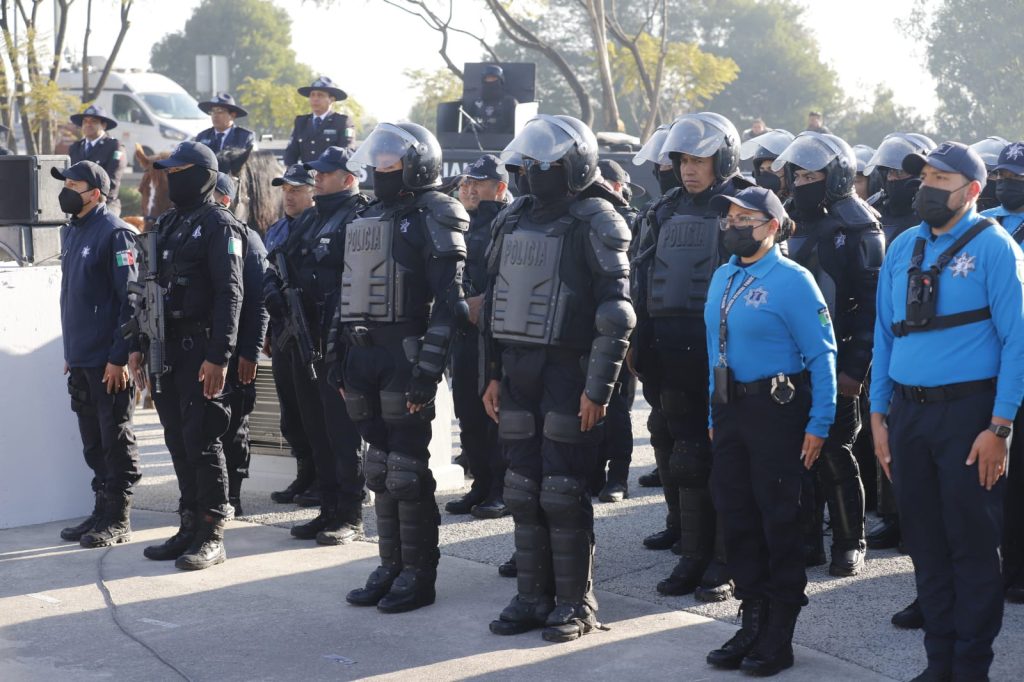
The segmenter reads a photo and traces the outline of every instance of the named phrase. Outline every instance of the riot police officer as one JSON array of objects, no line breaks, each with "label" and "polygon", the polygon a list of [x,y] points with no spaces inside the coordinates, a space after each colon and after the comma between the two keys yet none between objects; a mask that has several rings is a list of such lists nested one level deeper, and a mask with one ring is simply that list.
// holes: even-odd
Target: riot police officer
[{"label": "riot police officer", "polygon": [[350,147],[354,139],[354,128],[349,116],[331,111],[335,102],[344,101],[348,95],[335,85],[329,77],[320,76],[311,85],[298,88],[298,93],[309,100],[311,113],[296,117],[288,146],[283,155],[284,163],[289,166],[301,162],[305,163],[317,160],[326,149],[331,146]]},{"label": "riot police officer", "polygon": [[[797,215],[797,231],[790,241],[789,256],[812,272],[819,284],[835,325],[838,348],[838,391],[836,416],[815,472],[829,506],[833,542],[829,573],[835,576],[853,576],[862,571],[866,546],[864,489],[853,447],[860,429],[860,395],[871,364],[872,335],[877,278],[886,245],[874,210],[855,195],[853,186],[857,163],[853,150],[837,136],[812,132],[801,133],[772,164],[774,170],[785,170],[793,185],[793,200]],[[821,535],[821,521],[815,521],[815,535]]]},{"label": "riot police officer", "polygon": [[196,136],[195,141],[203,143],[212,149],[217,156],[220,171],[236,177],[240,175],[242,168],[253,150],[255,137],[253,132],[236,124],[236,119],[247,116],[247,111],[236,103],[230,93],[220,92],[214,95],[213,99],[198,103],[200,110],[210,115],[212,127],[204,130]]},{"label": "riot police officer", "polygon": [[87,107],[83,112],[70,116],[71,123],[81,128],[83,137],[70,145],[68,153],[72,164],[85,160],[92,161],[103,167],[110,180],[110,190],[106,203],[107,211],[116,217],[120,215],[120,201],[118,196],[122,178],[127,162],[124,146],[120,141],[106,134],[117,127],[117,121],[109,116],[102,107],[94,104]]},{"label": "riot police officer", "polygon": [[[292,454],[296,459],[297,471],[295,479],[283,490],[271,492],[271,498],[274,502],[285,504],[294,502],[299,495],[319,495],[319,485],[316,479],[316,470],[311,446],[303,425],[299,403],[295,390],[292,366],[282,344],[282,321],[279,316],[276,327],[272,315],[264,347],[264,355],[279,358],[272,365],[275,388],[280,408],[280,431],[289,444]],[[284,216],[268,228],[265,240],[266,251],[272,252],[287,241],[296,219],[307,209],[313,206],[313,174],[301,164],[292,164],[283,175],[272,180],[270,184],[281,188]],[[268,282],[265,277],[263,285],[276,288],[276,282]],[[264,299],[270,291],[264,288]]]},{"label": "riot police officer", "polygon": [[504,71],[500,66],[493,64],[485,65],[482,71],[480,97],[466,103],[466,110],[479,132],[512,134],[514,130],[515,112],[518,101],[505,91]]},{"label": "riot police officer", "polygon": [[459,201],[438,191],[442,162],[440,145],[429,131],[414,123],[380,123],[349,161],[349,169],[372,166],[375,201],[346,231],[341,297],[337,316],[347,349],[343,370],[345,407],[369,445],[364,466],[367,486],[375,495],[381,565],[370,575],[364,587],[348,592],[347,601],[356,606],[375,606],[387,614],[412,610],[434,603],[440,517],[434,497],[436,485],[428,465],[434,397],[445,368],[457,326],[469,319],[461,285],[469,217]]},{"label": "riot police officer", "polygon": [[784,202],[789,198],[791,190],[787,183],[787,179],[784,172],[772,170],[771,164],[785,149],[791,143],[795,136],[791,133],[783,129],[776,129],[745,141],[740,148],[740,159],[751,159],[753,168],[752,175],[757,185],[771,190]]},{"label": "riot police officer", "polygon": [[[308,341],[298,334],[283,354],[291,364],[293,384],[305,432],[312,446],[320,488],[320,514],[307,523],[294,526],[290,534],[301,539],[314,539],[321,545],[336,545],[351,542],[362,529],[361,503],[364,482],[361,471],[359,435],[329,374],[332,363],[327,361],[325,352],[341,285],[346,228],[369,203],[358,189],[358,178],[346,167],[351,151],[341,147],[329,147],[316,161],[304,164],[306,170],[315,172],[314,206],[303,213],[292,226],[289,238],[271,257],[272,272],[268,272],[266,305],[279,319],[299,313],[285,302],[285,286],[296,288],[309,335]],[[284,256],[288,272],[278,270],[278,252]],[[302,348],[308,342],[312,348]]]},{"label": "riot police officer", "polygon": [[867,145],[859,144],[852,147],[854,153],[857,160],[857,171],[855,176],[854,185],[855,193],[861,199],[867,201],[880,189],[878,179],[878,174],[872,173],[867,170],[867,166],[875,151],[875,149]]},{"label": "riot police officer", "polygon": [[[244,225],[246,240],[246,253],[243,265],[243,297],[240,315],[237,346],[228,367],[227,382],[231,389],[229,393],[230,421],[222,439],[228,476],[228,500],[236,517],[244,514],[241,504],[241,481],[248,477],[251,457],[249,438],[249,417],[255,408],[256,398],[255,382],[259,352],[267,331],[268,315],[263,304],[263,282],[267,264],[267,251],[258,233],[250,227]],[[234,202],[236,189],[233,178],[219,171],[214,193],[215,200],[227,209]]]},{"label": "riot police officer", "polygon": [[[461,498],[447,502],[445,511],[454,514],[470,513],[479,518],[498,518],[507,514],[508,510],[503,500],[503,486],[506,466],[499,447],[496,426],[486,413],[480,398],[482,390],[479,369],[479,334],[476,326],[461,329],[454,342],[451,366],[453,403],[460,425],[460,441],[474,480],[469,492]],[[470,217],[469,230],[466,236],[467,252],[463,286],[467,299],[478,313],[483,294],[487,287],[486,255],[491,239],[491,224],[500,211],[509,203],[507,192],[509,177],[500,159],[487,153],[466,168],[459,189],[459,198]]]},{"label": "riot police officer", "polygon": [[[244,227],[231,213],[213,201],[219,163],[211,148],[193,141],[180,142],[169,158],[154,163],[157,169],[166,170],[169,195],[174,206],[157,221],[159,262],[146,265],[158,270],[159,285],[164,289],[166,368],[149,362],[149,381],[179,485],[181,522],[177,533],[162,544],[146,547],[144,555],[152,560],[174,560],[178,569],[192,570],[205,569],[227,559],[223,542],[225,521],[233,511],[228,503],[228,478],[222,440],[230,420],[230,385],[225,383],[230,358],[235,354],[243,296],[243,262],[246,242]],[[142,357],[134,355],[133,366],[138,367]]]},{"label": "riot police officer", "polygon": [[498,425],[500,441],[510,463],[504,490],[514,521],[519,588],[514,599],[489,626],[494,634],[509,635],[544,626],[543,639],[556,642],[571,641],[599,627],[592,575],[594,545],[593,514],[587,482],[600,438],[600,427],[625,354],[635,317],[628,295],[628,227],[612,206],[602,199],[580,197],[597,178],[598,142],[589,128],[573,117],[539,115],[530,120],[502,154],[519,153],[528,172],[531,195],[518,199],[495,221],[493,243],[488,259],[491,283],[486,312],[488,346],[484,406]]},{"label": "riot police officer", "polygon": [[131,540],[130,511],[133,487],[140,477],[138,452],[132,422],[136,394],[127,371],[129,349],[119,330],[131,317],[128,286],[137,279],[135,240],[131,228],[106,211],[103,201],[111,182],[102,167],[92,161],[80,161],[63,171],[51,168],[51,175],[65,184],[58,197],[61,209],[72,217],[62,233],[61,282],[60,307],[65,364],[72,409],[76,414],[86,462],[93,472],[92,487],[95,497],[94,511],[81,524],[61,530],[61,539],[77,541],[84,547],[102,547]]},{"label": "riot police officer", "polygon": [[984,211],[996,207],[999,203],[995,195],[996,184],[998,180],[998,174],[995,169],[1001,152],[1009,143],[1007,139],[997,136],[990,136],[969,146],[980,156],[985,165],[988,175],[988,181],[984,186],[977,202],[977,211]]},{"label": "riot police officer", "polygon": [[729,195],[750,184],[738,175],[740,140],[734,125],[718,113],[704,112],[677,117],[666,138],[658,163],[670,162],[681,187],[668,191],[646,214],[640,232],[633,281],[638,323],[630,353],[652,411],[648,423],[668,510],[665,530],[645,538],[645,547],[665,549],[678,540],[682,556],[670,576],[656,586],[661,594],[680,595],[698,591],[697,598],[712,601],[727,599],[732,590],[726,571],[723,538],[716,532],[715,513],[707,483],[711,468],[711,452],[705,417],[708,413],[707,362],[703,317],[704,302],[711,276],[725,256],[720,247],[719,216],[708,206],[712,196]]}]

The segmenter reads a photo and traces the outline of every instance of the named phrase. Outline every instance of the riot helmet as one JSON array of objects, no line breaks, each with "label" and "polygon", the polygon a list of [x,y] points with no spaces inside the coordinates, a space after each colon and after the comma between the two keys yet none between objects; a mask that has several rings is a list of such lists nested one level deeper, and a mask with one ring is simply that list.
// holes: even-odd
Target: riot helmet
[{"label": "riot helmet", "polygon": [[906,133],[894,132],[885,137],[879,147],[870,158],[863,172],[867,174],[874,172],[876,168],[893,169],[902,170],[902,160],[908,155],[914,153],[926,155],[935,147],[935,143],[927,136],[915,133]]},{"label": "riot helmet", "polygon": [[753,164],[752,176],[756,179],[761,174],[760,165],[765,160],[775,160],[795,138],[793,134],[783,129],[777,129],[767,132],[743,142],[740,148],[740,160],[751,159]]},{"label": "riot helmet", "polygon": [[657,166],[668,162],[667,157],[664,161],[660,160],[661,156],[661,150],[672,124],[662,124],[655,130],[637,153],[633,156],[632,163],[637,166],[641,166],[645,163],[649,162]]},{"label": "riot helmet", "polygon": [[821,171],[825,173],[825,186],[824,199],[826,205],[853,194],[854,188],[854,180],[857,170],[857,159],[851,147],[836,135],[806,131],[799,134],[793,141],[772,164],[772,169],[777,171],[783,169],[788,163],[791,167],[812,171]]},{"label": "riot helmet", "polygon": [[566,177],[569,191],[573,193],[581,192],[594,182],[598,169],[598,145],[594,133],[581,120],[565,115],[547,115],[541,114],[530,119],[501,153],[500,159],[507,164],[517,153],[525,164],[529,158],[546,165],[560,160],[566,170]]},{"label": "riot helmet", "polygon": [[853,146],[852,149],[857,161],[857,165],[856,172],[864,175],[868,175],[871,173],[866,168],[868,162],[876,150],[868,145],[859,144]]},{"label": "riot helmet", "polygon": [[704,158],[711,157],[716,181],[720,182],[737,174],[739,166],[740,137],[734,125],[722,115],[711,112],[702,112],[682,115],[672,124],[661,151],[658,162],[666,163],[671,159],[678,180],[683,181],[679,176],[678,159],[683,154]]},{"label": "riot helmet", "polygon": [[348,161],[347,168],[354,173],[362,167],[369,166],[375,169],[392,165],[400,159],[403,163],[402,182],[405,189],[411,191],[439,187],[442,164],[442,153],[439,143],[430,131],[416,123],[406,122],[395,124],[381,122],[367,137]]},{"label": "riot helmet", "polygon": [[1003,149],[1010,144],[1008,140],[997,136],[991,136],[969,145],[982,159],[985,164],[987,170],[991,173],[997,164],[999,156]]}]

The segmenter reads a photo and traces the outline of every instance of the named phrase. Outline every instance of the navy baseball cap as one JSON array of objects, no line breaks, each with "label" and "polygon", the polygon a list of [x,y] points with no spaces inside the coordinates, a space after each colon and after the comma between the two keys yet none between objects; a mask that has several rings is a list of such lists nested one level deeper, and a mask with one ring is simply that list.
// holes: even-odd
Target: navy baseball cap
[{"label": "navy baseball cap", "polygon": [[347,148],[343,148],[338,146],[328,147],[315,161],[302,164],[306,170],[314,170],[318,172],[331,172],[342,170],[351,173],[346,164],[352,155],[352,151]]},{"label": "navy baseball cap", "polygon": [[62,181],[69,180],[86,182],[90,188],[99,189],[105,197],[110,193],[110,180],[106,171],[99,165],[91,161],[84,160],[74,164],[62,171],[52,166],[50,172],[52,177]]},{"label": "navy baseball cap", "polygon": [[919,153],[913,153],[906,156],[902,162],[903,170],[915,176],[920,174],[926,164],[942,171],[960,174],[970,180],[979,182],[983,188],[986,183],[988,172],[984,162],[977,152],[965,145],[958,142],[948,141],[941,144],[931,151],[926,156]]},{"label": "navy baseball cap", "polygon": [[1024,141],[1018,141],[1007,145],[1001,152],[994,170],[1004,170],[1019,175],[1024,175]]},{"label": "navy baseball cap", "polygon": [[169,158],[156,161],[153,165],[158,169],[165,169],[178,167],[191,164],[205,168],[209,170],[218,171],[219,167],[218,161],[212,149],[204,144],[193,141],[185,141],[178,144],[172,152]]},{"label": "navy baseball cap", "polygon": [[497,156],[490,154],[486,154],[477,159],[475,162],[464,169],[463,176],[476,180],[497,180],[508,184],[509,180],[509,175],[504,165]]},{"label": "navy baseball cap", "polygon": [[609,159],[601,159],[598,164],[602,177],[611,182],[617,182],[629,185],[635,198],[645,195],[646,191],[644,187],[632,182],[629,173],[616,161]]},{"label": "navy baseball cap", "polygon": [[233,178],[227,174],[219,171],[216,182],[215,191],[227,197],[232,201],[234,201],[236,193],[236,184]]},{"label": "navy baseball cap", "polygon": [[735,196],[721,195],[716,195],[709,202],[710,207],[724,216],[728,211],[730,205],[736,205],[748,210],[758,211],[779,221],[780,226],[788,216],[779,198],[771,191],[765,188],[757,187],[750,187],[737,192]]},{"label": "navy baseball cap", "polygon": [[274,178],[270,183],[274,186],[279,186],[285,184],[296,186],[307,185],[313,186],[315,183],[313,176],[305,167],[303,163],[297,163],[288,167],[283,176]]}]

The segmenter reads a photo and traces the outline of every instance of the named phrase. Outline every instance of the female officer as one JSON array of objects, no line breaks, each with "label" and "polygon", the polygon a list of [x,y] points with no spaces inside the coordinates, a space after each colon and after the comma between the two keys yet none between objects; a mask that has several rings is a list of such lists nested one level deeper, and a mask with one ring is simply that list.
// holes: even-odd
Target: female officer
[{"label": "female officer", "polygon": [[764,188],[748,188],[732,196],[718,195],[709,206],[724,215],[722,244],[733,256],[713,274],[704,313],[709,353],[713,463],[711,485],[714,503],[723,524],[729,572],[733,576],[743,615],[740,632],[706,658],[711,665],[767,676],[793,665],[792,637],[799,610],[807,603],[800,520],[802,467],[810,468],[818,456],[834,417],[836,401],[836,343],[826,303],[808,270],[782,256],[777,243],[784,240],[791,222],[776,195]]}]

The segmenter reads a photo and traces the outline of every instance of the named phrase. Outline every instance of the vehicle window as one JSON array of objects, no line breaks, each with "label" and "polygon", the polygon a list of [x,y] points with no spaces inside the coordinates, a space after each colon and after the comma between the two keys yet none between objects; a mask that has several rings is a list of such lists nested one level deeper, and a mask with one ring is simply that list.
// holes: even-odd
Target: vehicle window
[{"label": "vehicle window", "polygon": [[153,125],[149,117],[143,109],[134,99],[127,95],[119,94],[113,94],[113,117],[117,120],[123,122],[137,123],[144,125]]},{"label": "vehicle window", "polygon": [[194,120],[207,118],[209,116],[200,110],[195,100],[187,94],[179,93],[138,93],[138,95],[153,112],[160,117],[176,119],[187,119]]}]

